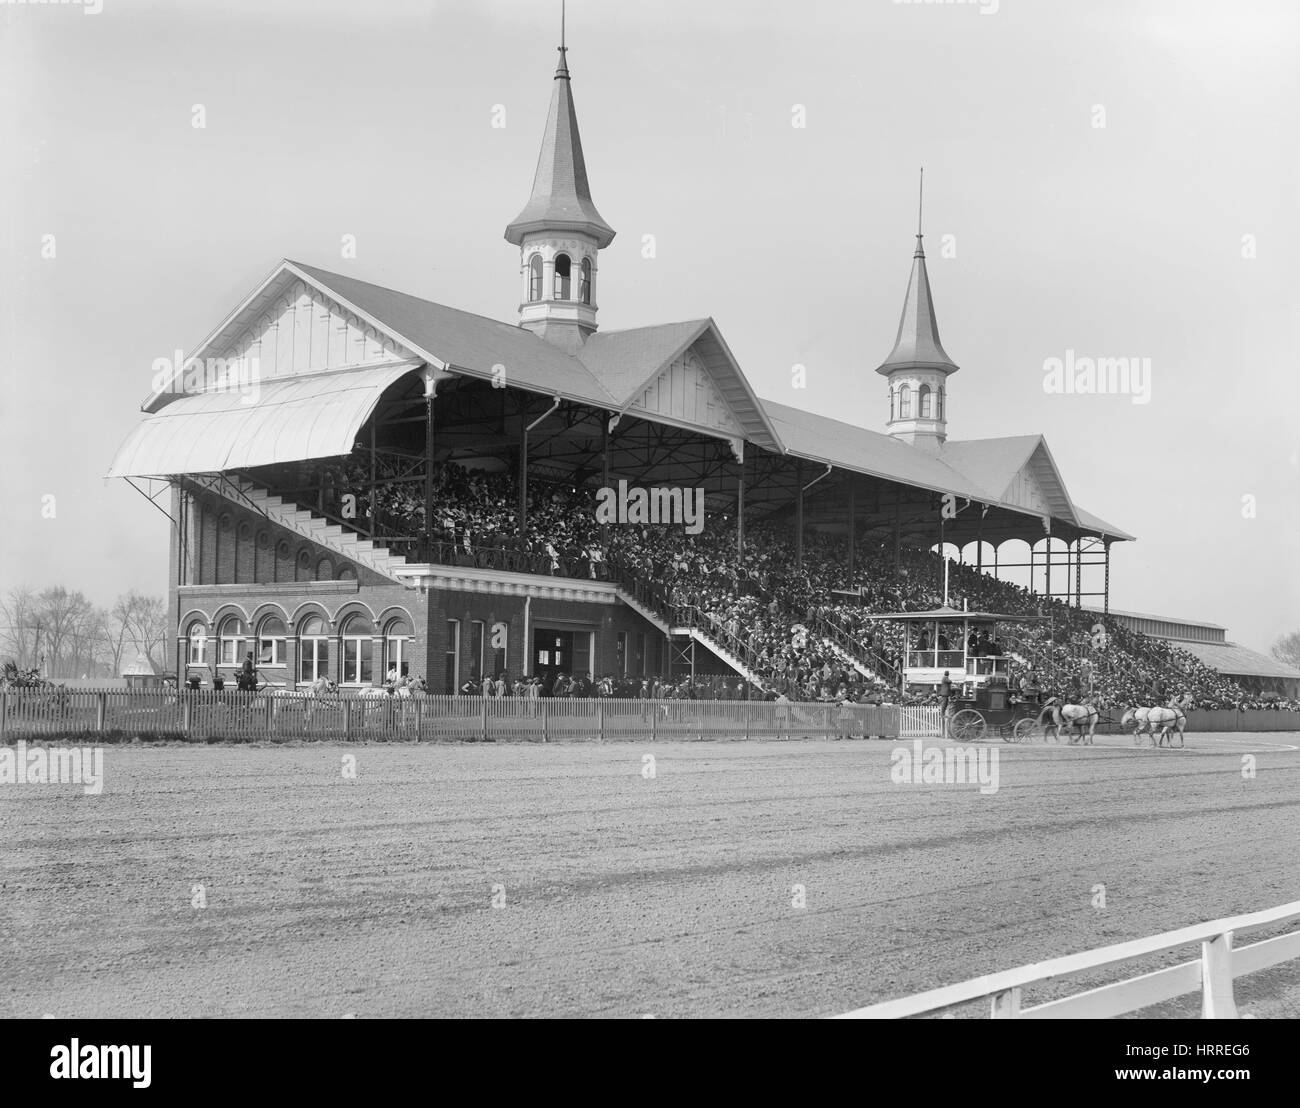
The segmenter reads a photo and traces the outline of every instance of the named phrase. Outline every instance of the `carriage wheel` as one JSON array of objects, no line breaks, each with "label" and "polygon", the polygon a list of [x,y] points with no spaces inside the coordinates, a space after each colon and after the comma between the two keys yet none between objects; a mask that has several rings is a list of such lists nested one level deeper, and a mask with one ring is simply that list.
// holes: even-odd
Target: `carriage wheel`
[{"label": "carriage wheel", "polygon": [[949,738],[959,742],[970,742],[982,740],[986,732],[986,723],[981,713],[973,709],[963,709],[950,718],[948,728]]},{"label": "carriage wheel", "polygon": [[1038,726],[1036,720],[1026,717],[1016,722],[1013,733],[1015,738],[1014,741],[1020,742],[1037,737],[1038,733]]}]

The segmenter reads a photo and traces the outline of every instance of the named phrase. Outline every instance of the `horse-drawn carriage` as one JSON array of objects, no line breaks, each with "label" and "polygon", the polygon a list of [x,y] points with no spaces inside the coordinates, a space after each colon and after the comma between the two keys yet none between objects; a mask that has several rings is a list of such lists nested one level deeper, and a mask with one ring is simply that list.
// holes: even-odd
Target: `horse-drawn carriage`
[{"label": "horse-drawn carriage", "polygon": [[1006,742],[1021,742],[1039,732],[1043,707],[1036,697],[1018,698],[1013,696],[1006,684],[989,683],[975,687],[967,697],[955,697],[951,703],[947,723],[947,735],[956,741],[967,742],[983,740],[991,732]]},{"label": "horse-drawn carriage", "polygon": [[904,624],[907,641],[902,668],[905,690],[943,695],[947,686],[946,735],[959,742],[981,741],[992,734],[1006,742],[1020,742],[1037,735],[1058,737],[1066,730],[1089,742],[1097,722],[1097,709],[1084,705],[1063,705],[1055,698],[1045,698],[1034,680],[1023,694],[1010,685],[1010,658],[999,635],[999,624],[1029,624],[1041,622],[1044,617],[958,610],[946,606],[927,611],[886,613],[872,618]]}]

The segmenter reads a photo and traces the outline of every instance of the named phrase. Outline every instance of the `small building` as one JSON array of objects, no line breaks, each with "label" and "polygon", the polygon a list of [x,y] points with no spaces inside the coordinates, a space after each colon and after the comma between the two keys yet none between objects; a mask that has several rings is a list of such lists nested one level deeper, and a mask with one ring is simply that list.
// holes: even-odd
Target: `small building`
[{"label": "small building", "polygon": [[164,675],[155,673],[151,665],[141,656],[137,655],[136,659],[123,670],[121,677],[127,689],[159,688],[164,684]]}]

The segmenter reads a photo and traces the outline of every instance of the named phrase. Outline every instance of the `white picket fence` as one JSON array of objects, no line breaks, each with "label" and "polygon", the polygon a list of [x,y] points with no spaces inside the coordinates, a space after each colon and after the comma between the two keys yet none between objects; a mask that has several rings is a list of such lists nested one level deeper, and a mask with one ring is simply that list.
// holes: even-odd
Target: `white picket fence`
[{"label": "white picket fence", "polygon": [[943,737],[945,733],[943,711],[940,706],[904,706],[897,709],[899,713],[899,737],[903,739],[911,739],[929,737]]},{"label": "white picket fence", "polygon": [[[1225,1019],[1238,1018],[1233,989],[1234,979],[1300,957],[1300,929],[1234,950],[1233,939],[1235,932],[1287,923],[1300,918],[1300,901],[1259,912],[1220,920],[980,977],[960,984],[854,1010],[833,1019],[891,1019],[918,1016],[991,997],[991,1018],[1051,1019],[1062,1018],[1112,1018],[1198,991],[1202,992],[1202,1018]],[[1140,957],[1160,954],[1200,942],[1200,958],[1032,1007],[1022,1007],[1023,989],[1055,979],[1109,966]]]}]

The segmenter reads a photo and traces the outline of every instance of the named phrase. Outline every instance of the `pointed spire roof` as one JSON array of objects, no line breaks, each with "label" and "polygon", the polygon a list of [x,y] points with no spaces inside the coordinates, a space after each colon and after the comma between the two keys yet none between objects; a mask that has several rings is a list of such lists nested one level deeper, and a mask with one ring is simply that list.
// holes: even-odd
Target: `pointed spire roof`
[{"label": "pointed spire roof", "polygon": [[887,375],[899,369],[938,369],[949,375],[959,368],[948,356],[941,345],[923,248],[923,236],[918,212],[918,233],[912,268],[894,348],[886,360],[877,369],[878,374]]},{"label": "pointed spire roof", "polygon": [[616,233],[601,217],[592,200],[576,117],[566,56],[567,46],[559,46],[560,61],[555,74],[552,95],[530,199],[524,208],[506,228],[505,237],[511,244],[520,245],[528,232],[548,230],[584,232],[595,237],[600,248],[608,246]]}]

